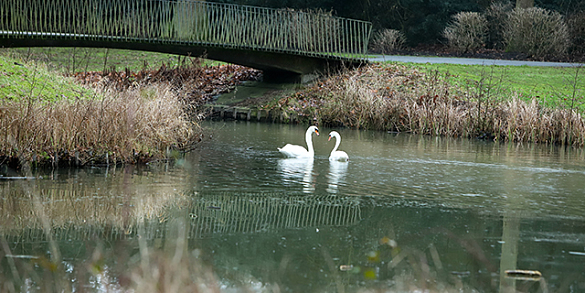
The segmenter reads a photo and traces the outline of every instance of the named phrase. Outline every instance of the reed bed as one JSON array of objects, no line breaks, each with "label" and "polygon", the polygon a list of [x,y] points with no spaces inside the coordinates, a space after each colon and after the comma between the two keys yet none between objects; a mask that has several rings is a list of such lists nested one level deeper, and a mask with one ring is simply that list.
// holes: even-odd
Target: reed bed
[{"label": "reed bed", "polygon": [[435,71],[421,71],[398,64],[376,64],[345,72],[315,83],[304,90],[264,107],[280,110],[284,118],[289,118],[297,115],[306,120],[326,125],[444,136],[492,139],[502,141],[548,143],[578,146],[585,146],[585,126],[581,114],[574,109],[558,108],[554,109],[542,107],[536,100],[526,102],[514,96],[504,99],[495,95],[496,90],[489,90],[490,85],[482,84],[467,88],[449,83],[449,74],[441,74]]},{"label": "reed bed", "polygon": [[145,69],[135,72],[129,70],[119,71],[112,70],[79,72],[72,75],[80,83],[90,87],[99,89],[105,87],[109,87],[122,91],[133,88],[138,88],[145,93],[149,92],[148,87],[163,84],[168,86],[171,92],[185,102],[187,107],[196,107],[213,101],[215,96],[232,90],[244,81],[259,80],[263,73],[258,70],[238,65],[204,66],[201,58],[189,58],[189,60],[184,59],[176,66],[163,63],[158,69]]},{"label": "reed bed", "polygon": [[78,165],[93,163],[113,164],[122,162],[137,163],[165,157],[167,152],[173,149],[184,150],[198,139],[199,132],[196,124],[192,123],[183,108],[184,103],[170,91],[170,87],[162,85],[143,88],[130,88],[121,92],[111,86],[102,88],[93,99],[60,100],[51,102],[39,100],[32,97],[22,101],[0,100],[0,127],[3,131],[0,140],[0,151],[2,161],[9,161],[16,164],[22,164],[26,162]]}]

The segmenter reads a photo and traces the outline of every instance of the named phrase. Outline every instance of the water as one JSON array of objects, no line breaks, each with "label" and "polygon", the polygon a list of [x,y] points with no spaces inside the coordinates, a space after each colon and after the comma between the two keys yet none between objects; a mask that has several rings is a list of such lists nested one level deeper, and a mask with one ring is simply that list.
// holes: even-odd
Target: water
[{"label": "water", "polygon": [[[401,292],[417,289],[434,291],[525,292],[585,292],[585,206],[584,195],[585,163],[583,150],[547,146],[508,144],[462,139],[440,138],[344,129],[339,130],[343,139],[340,148],[350,155],[349,163],[330,163],[327,158],[335,143],[326,141],[330,129],[320,128],[321,136],[313,136],[316,154],[313,161],[286,159],[275,149],[289,143],[304,145],[304,126],[231,122],[208,122],[205,141],[192,152],[172,163],[155,163],[147,166],[101,167],[36,171],[37,181],[0,181],[2,250],[0,282],[15,284],[23,291],[35,291],[45,287],[74,290],[120,291],[133,282],[147,282],[162,276],[159,271],[148,276],[144,258],[167,269],[183,270],[202,277],[197,282],[224,291],[351,292],[366,288]],[[509,278],[505,270],[539,270],[541,278]]]}]

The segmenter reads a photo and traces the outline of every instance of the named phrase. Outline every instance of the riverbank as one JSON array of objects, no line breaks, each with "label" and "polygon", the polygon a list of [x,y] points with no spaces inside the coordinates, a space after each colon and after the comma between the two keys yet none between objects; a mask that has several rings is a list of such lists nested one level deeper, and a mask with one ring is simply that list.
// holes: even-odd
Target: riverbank
[{"label": "riverbank", "polygon": [[242,80],[255,78],[259,71],[229,65],[215,66],[203,66],[197,58],[192,59],[191,63],[170,67],[164,65],[157,69],[144,69],[136,72],[128,71],[108,71],[76,73],[66,77],[58,77],[59,83],[52,79],[59,75],[47,69],[43,64],[2,56],[0,83],[3,91],[0,101],[0,127],[3,131],[0,140],[0,165],[28,169],[31,165],[68,166],[103,165],[126,163],[145,163],[175,157],[174,152],[188,151],[194,144],[203,139],[204,135],[198,123],[200,113],[195,108],[209,101],[218,94],[230,90]]},{"label": "riverbank", "polygon": [[[585,124],[579,109],[575,106],[562,105],[554,108],[541,105],[536,97],[526,99],[513,92],[508,96],[499,94],[498,76],[487,76],[481,81],[472,86],[453,82],[453,76],[436,71],[422,70],[409,66],[393,63],[379,63],[344,72],[312,84],[301,90],[260,107],[265,110],[276,111],[286,121],[295,120],[301,123],[408,133],[486,139],[500,141],[546,143],[581,147],[585,145]],[[574,98],[575,105],[582,101],[582,97],[573,95],[573,97],[560,97],[560,99]]]},{"label": "riverbank", "polygon": [[578,68],[573,68],[567,79],[574,77],[574,84],[554,93],[559,103],[548,103],[552,99],[514,88],[502,91],[506,77],[489,68],[478,78],[465,80],[458,74],[417,66],[394,63],[374,63],[358,69],[348,70],[308,84],[263,89],[259,95],[253,94],[261,83],[249,83],[250,91],[235,88],[243,82],[261,80],[261,71],[234,65],[205,65],[199,58],[186,58],[176,64],[138,70],[124,70],[86,71],[68,74],[57,83],[49,78],[57,75],[40,63],[9,59],[2,64],[2,74],[1,124],[6,133],[0,141],[0,163],[17,167],[25,162],[42,165],[72,165],[76,166],[124,163],[143,163],[172,157],[173,151],[185,151],[205,137],[197,122],[208,117],[287,123],[298,123],[432,135],[489,139],[500,141],[530,142],[580,146],[585,144],[585,128],[581,114],[583,99]]}]

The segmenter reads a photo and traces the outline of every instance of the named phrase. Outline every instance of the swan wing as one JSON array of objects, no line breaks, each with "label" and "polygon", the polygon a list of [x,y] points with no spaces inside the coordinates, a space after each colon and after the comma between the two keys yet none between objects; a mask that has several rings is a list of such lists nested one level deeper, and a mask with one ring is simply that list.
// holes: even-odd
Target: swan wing
[{"label": "swan wing", "polygon": [[287,157],[293,158],[298,157],[304,157],[309,156],[309,152],[304,147],[297,145],[288,144],[281,148],[278,148],[279,151]]},{"label": "swan wing", "polygon": [[349,158],[346,152],[342,151],[334,151],[336,152],[332,152],[329,158],[329,161],[348,161],[349,159]]}]

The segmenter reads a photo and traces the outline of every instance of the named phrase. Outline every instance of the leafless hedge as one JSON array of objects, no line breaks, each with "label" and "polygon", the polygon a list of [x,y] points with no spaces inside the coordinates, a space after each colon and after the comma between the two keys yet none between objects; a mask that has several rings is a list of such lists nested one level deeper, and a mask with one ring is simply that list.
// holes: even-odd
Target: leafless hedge
[{"label": "leafless hedge", "polygon": [[579,12],[573,13],[567,16],[567,23],[569,30],[570,39],[572,40],[571,51],[572,53],[577,55],[581,54],[585,55],[585,11],[581,11]]},{"label": "leafless hedge", "polygon": [[374,52],[382,53],[382,54],[390,52],[401,49],[404,45],[406,39],[405,35],[401,32],[397,30],[391,29],[385,29],[376,33],[371,43],[371,50]]},{"label": "leafless hedge", "polygon": [[570,45],[570,40],[568,27],[565,22],[564,18],[560,13],[541,8],[534,7],[526,9],[514,9],[508,14],[508,18],[505,24],[503,34],[507,51],[522,52],[537,58],[542,58],[546,56],[565,56]]},{"label": "leafless hedge", "polygon": [[488,25],[488,37],[486,43],[489,48],[500,49],[504,49],[505,47],[504,40],[503,36],[504,26],[507,20],[509,12],[513,10],[513,5],[509,2],[493,2],[484,12]]},{"label": "leafless hedge", "polygon": [[463,53],[469,52],[482,47],[485,45],[488,29],[488,24],[484,15],[476,12],[461,12],[453,16],[453,22],[445,28],[443,35],[448,41],[449,46],[458,52]]}]

